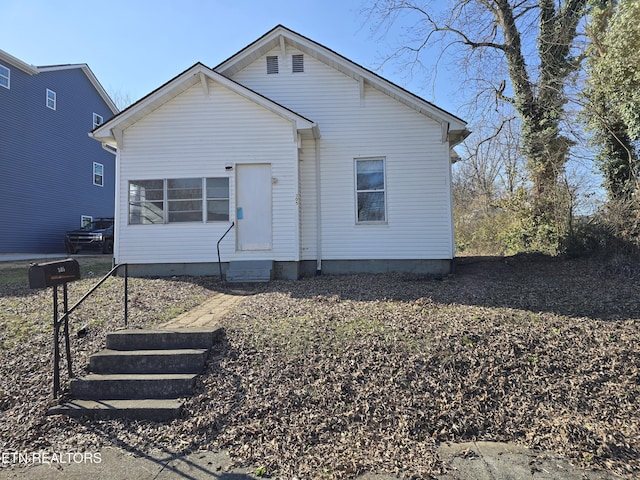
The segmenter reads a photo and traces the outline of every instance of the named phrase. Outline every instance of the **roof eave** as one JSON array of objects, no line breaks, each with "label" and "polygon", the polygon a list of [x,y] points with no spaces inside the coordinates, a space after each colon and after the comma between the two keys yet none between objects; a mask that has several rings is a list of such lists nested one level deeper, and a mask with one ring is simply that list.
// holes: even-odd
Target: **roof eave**
[{"label": "roof eave", "polygon": [[91,138],[115,146],[118,141],[114,132],[121,132],[184,91],[201,82],[201,74],[219,83],[252,101],[261,105],[276,114],[290,121],[295,122],[296,129],[307,136],[306,131],[314,138],[319,138],[319,131],[316,123],[271,100],[212,70],[200,63],[197,63],[161,86],[111,119],[90,132]]},{"label": "roof eave", "polygon": [[34,66],[27,63],[0,49],[0,61],[6,62],[30,75],[38,74],[38,69]]},{"label": "roof eave", "polygon": [[281,25],[278,25],[248,46],[212,69],[225,76],[230,77],[255,60],[280,44],[280,37],[284,37],[287,42],[297,49],[335,68],[344,74],[359,81],[361,77],[368,84],[415,110],[440,123],[447,122],[457,130],[462,130],[466,128],[466,122],[460,118],[427,101],[366,68],[354,62],[334,51],[308,38]]},{"label": "roof eave", "polygon": [[42,66],[37,67],[38,72],[48,72],[65,70],[76,69],[81,69],[85,74],[93,86],[108,106],[114,115],[120,111],[102,86],[88,65],[83,63],[84,64],[70,64],[64,65]]}]

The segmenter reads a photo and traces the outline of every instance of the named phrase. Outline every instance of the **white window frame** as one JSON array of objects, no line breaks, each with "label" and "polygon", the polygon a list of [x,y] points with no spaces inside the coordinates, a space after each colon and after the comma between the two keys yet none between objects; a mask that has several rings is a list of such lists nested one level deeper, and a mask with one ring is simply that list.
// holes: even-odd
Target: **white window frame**
[{"label": "white window frame", "polygon": [[[229,222],[230,218],[230,179],[226,175],[221,177],[207,177],[202,180],[204,181],[203,188],[203,200],[204,204],[203,208],[203,212],[205,216],[205,221],[210,223],[215,222]],[[207,181],[210,179],[226,179],[227,183],[227,197],[219,197],[209,196]],[[210,201],[215,202],[227,202],[227,214],[226,219],[214,219],[210,220],[208,217],[209,210],[208,205]]]},{"label": "white window frame", "polygon": [[[386,157],[363,157],[354,159],[354,189],[355,193],[354,197],[355,219],[357,225],[366,225],[387,224],[388,219],[387,206],[387,191],[386,168]],[[381,161],[383,170],[383,189],[366,189],[358,190],[358,163],[367,161]],[[358,193],[379,193],[383,193],[384,208],[383,212],[385,217],[381,220],[360,220],[358,213]]]},{"label": "white window frame", "polygon": [[[97,162],[93,162],[93,185],[94,185],[102,187],[104,186],[104,165],[100,163]],[[98,175],[100,179],[100,180],[99,184],[96,180],[96,179]],[[98,174],[97,170],[101,170]]]},{"label": "white window frame", "polygon": [[[202,178],[196,177],[185,177],[183,178],[173,178],[164,180],[164,186],[165,190],[164,199],[166,205],[165,212],[165,223],[187,223],[202,222],[204,217],[202,198],[204,194],[203,189],[203,182]],[[185,203],[199,203],[198,210],[192,210],[176,209],[172,210],[172,206],[184,204]],[[172,213],[177,217],[183,214],[188,214],[197,212],[199,210],[200,216],[199,220],[187,219],[171,219]],[[169,189],[169,183],[173,181],[199,181],[193,186],[175,186]],[[190,196],[190,190],[199,189],[200,191],[199,198]],[[186,192],[181,194],[180,192]]]},{"label": "white window frame", "polygon": [[56,110],[57,104],[57,96],[56,92],[47,88],[46,91],[46,104],[47,108],[49,108],[53,110]]},{"label": "white window frame", "polygon": [[[228,210],[230,206],[230,180],[228,176],[222,176],[218,177],[191,177],[163,179],[135,179],[128,182],[129,199],[128,222],[129,225],[144,225],[184,223],[203,223],[228,222],[230,217],[230,211],[227,211],[227,220],[208,220],[208,201],[222,201],[226,199]],[[196,179],[200,179],[201,191],[200,201],[202,207],[201,216],[199,220],[170,221],[170,208],[171,202],[191,201],[198,200],[193,198],[169,198],[169,182],[173,180]],[[141,198],[131,198],[131,185],[140,185],[140,182],[162,182],[162,199],[156,198],[149,200]],[[158,210],[156,221],[142,222],[132,222],[132,205],[142,210],[146,208],[145,204],[157,204]],[[207,190],[207,178],[222,178],[227,179],[229,189],[227,197],[209,197]],[[160,219],[159,205],[162,204],[162,219]],[[157,188],[155,190],[158,194],[161,190]],[[139,216],[141,212],[137,212]]]},{"label": "white window frame", "polygon": [[[139,179],[129,180],[128,185],[128,225],[154,225],[166,223],[166,180],[157,179]],[[153,191],[155,196],[162,192],[162,198],[147,198],[147,190]],[[142,185],[142,182],[151,182],[162,183],[161,187]],[[140,211],[132,212],[132,206]],[[152,216],[147,216],[145,212],[151,212]],[[138,219],[138,222],[132,222],[132,218]],[[136,187],[132,190],[132,185]]]},{"label": "white window frame", "polygon": [[[1,86],[7,89],[10,89],[10,72],[11,72],[10,68],[9,68],[2,64],[0,64],[0,68],[6,70],[6,76],[0,69],[0,86]],[[5,83],[4,81],[6,81],[6,85]]]},{"label": "white window frame", "polygon": [[102,116],[94,112],[93,113],[93,127],[94,129],[99,126],[104,122],[104,120]]},{"label": "white window frame", "polygon": [[83,228],[89,224],[91,224],[93,221],[93,217],[91,216],[85,215],[81,215],[81,228]]}]

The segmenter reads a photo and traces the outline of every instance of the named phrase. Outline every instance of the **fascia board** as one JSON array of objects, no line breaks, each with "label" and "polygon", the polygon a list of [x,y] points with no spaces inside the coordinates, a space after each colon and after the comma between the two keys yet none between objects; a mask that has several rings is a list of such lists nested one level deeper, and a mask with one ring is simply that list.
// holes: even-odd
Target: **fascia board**
[{"label": "fascia board", "polygon": [[38,74],[38,69],[34,66],[26,63],[10,54],[0,49],[0,61],[7,63],[14,67],[19,69],[30,75]]},{"label": "fascia board", "polygon": [[93,86],[108,106],[114,115],[120,112],[118,108],[104,89],[90,68],[87,64],[68,64],[66,65],[43,66],[37,67],[38,72],[48,72],[65,70],[76,69],[81,69],[85,74]]},{"label": "fascia board", "polygon": [[279,25],[236,54],[215,67],[214,71],[228,77],[240,70],[253,61],[279,45],[279,38],[284,37],[286,42],[295,48],[332,67],[344,74],[358,81],[362,78],[366,83],[439,123],[448,123],[450,130],[463,130],[467,127],[465,121],[427,101],[352,61],[332,50],[281,25]]},{"label": "fascia board", "polygon": [[215,72],[202,64],[198,63],[173,79],[163,85],[110,120],[90,132],[91,137],[102,142],[112,144],[116,140],[112,133],[114,129],[124,130],[142,118],[194,85],[201,82],[201,74],[255,103],[290,121],[294,121],[298,130],[311,130],[317,132],[317,125],[313,122],[226,77]]}]

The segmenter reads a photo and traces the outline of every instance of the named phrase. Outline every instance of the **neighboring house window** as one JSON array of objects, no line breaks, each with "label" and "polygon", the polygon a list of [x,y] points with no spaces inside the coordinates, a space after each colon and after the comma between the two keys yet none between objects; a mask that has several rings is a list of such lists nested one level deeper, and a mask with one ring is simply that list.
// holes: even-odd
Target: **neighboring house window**
[{"label": "neighboring house window", "polygon": [[179,222],[183,222],[202,221],[202,178],[186,178],[184,179],[171,179],[167,180],[168,218],[168,223]]},{"label": "neighboring house window", "polygon": [[304,72],[304,56],[301,54],[294,54],[296,55],[292,55],[292,72],[295,73],[300,73]]},{"label": "neighboring house window", "polygon": [[97,186],[104,186],[103,164],[93,162],[93,184]]},{"label": "neighboring house window", "polygon": [[81,228],[84,228],[88,226],[92,223],[93,219],[92,216],[81,215]]},{"label": "neighboring house window", "polygon": [[10,69],[4,66],[5,65],[0,65],[0,86],[1,86],[8,89],[10,88]]},{"label": "neighboring house window", "polygon": [[129,182],[129,224],[153,224],[164,223],[164,180],[136,180]]},{"label": "neighboring house window", "polygon": [[372,159],[359,159],[355,160],[357,223],[371,222],[382,222],[386,221],[385,178],[385,162],[383,158],[376,158]]},{"label": "neighboring house window", "polygon": [[267,74],[277,74],[279,73],[278,60],[278,56],[268,56],[266,57],[267,67]]},{"label": "neighboring house window", "polygon": [[56,92],[53,91],[47,88],[46,93],[46,106],[51,109],[56,110]]},{"label": "neighboring house window", "polygon": [[93,113],[93,127],[94,129],[103,123],[103,117],[100,115],[96,113]]},{"label": "neighboring house window", "polygon": [[206,178],[206,200],[207,208],[206,212],[207,216],[206,221],[229,221],[229,177],[221,177],[219,178]]}]

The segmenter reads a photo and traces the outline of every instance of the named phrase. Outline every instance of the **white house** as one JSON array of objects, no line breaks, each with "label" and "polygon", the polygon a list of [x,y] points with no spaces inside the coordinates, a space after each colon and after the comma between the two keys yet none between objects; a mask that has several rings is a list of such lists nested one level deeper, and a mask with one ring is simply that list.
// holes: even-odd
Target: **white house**
[{"label": "white house", "polygon": [[115,262],[128,263],[133,274],[217,274],[218,268],[217,241],[232,227],[219,244],[222,270],[233,269],[247,261],[268,261],[274,278],[292,278],[319,273],[387,272],[444,273],[450,270],[454,254],[451,184],[451,148],[467,136],[466,122],[317,43],[282,26],[278,26],[212,70],[199,62],[93,131],[90,136],[117,151]]}]

